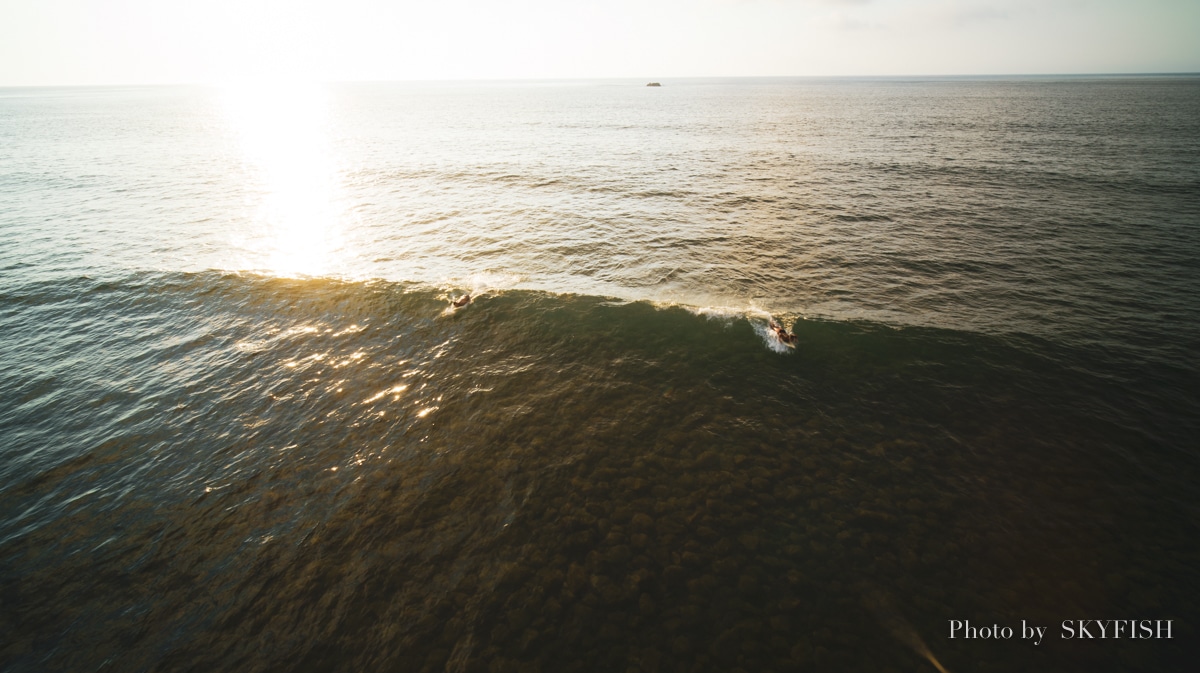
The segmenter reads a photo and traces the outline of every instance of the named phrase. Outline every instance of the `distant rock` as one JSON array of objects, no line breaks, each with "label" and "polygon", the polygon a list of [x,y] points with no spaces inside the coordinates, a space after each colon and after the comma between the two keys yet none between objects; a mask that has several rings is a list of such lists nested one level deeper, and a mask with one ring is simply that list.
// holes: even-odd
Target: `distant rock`
[{"label": "distant rock", "polygon": [[646,86],[651,87],[658,87],[663,86],[658,82],[651,82],[646,85]]}]

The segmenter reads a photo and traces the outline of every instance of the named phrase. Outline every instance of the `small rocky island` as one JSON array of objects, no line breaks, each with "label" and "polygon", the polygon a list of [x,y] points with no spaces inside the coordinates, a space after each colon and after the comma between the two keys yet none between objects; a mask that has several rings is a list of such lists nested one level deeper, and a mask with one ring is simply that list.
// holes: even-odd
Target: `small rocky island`
[{"label": "small rocky island", "polygon": [[645,86],[650,87],[661,87],[662,85],[658,82],[650,82]]}]

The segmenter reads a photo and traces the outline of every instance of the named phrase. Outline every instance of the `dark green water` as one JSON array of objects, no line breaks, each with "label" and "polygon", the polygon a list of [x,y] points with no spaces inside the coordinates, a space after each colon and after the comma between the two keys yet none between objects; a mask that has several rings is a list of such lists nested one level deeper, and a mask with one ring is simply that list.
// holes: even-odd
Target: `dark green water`
[{"label": "dark green water", "polygon": [[[204,273],[51,283],[4,294],[4,325],[39,324],[37,333],[8,329],[1,356],[10,362],[37,350],[42,359],[6,370],[3,513],[3,660],[9,670],[562,670],[934,670],[907,644],[914,633],[949,670],[1182,670],[1196,615],[1195,459],[1186,452],[1196,418],[1167,392],[1187,393],[1188,373],[1153,371],[1163,398],[1140,397],[1113,374],[1097,377],[1096,355],[1032,340],[1004,339],[943,330],[800,320],[795,353],[775,354],[745,318],[711,319],[682,309],[519,291],[486,295],[453,314],[439,293],[407,286]],[[1061,620],[1114,618],[1175,619],[1175,640],[1061,641]],[[948,640],[951,619],[1051,626],[1044,644]]]}]

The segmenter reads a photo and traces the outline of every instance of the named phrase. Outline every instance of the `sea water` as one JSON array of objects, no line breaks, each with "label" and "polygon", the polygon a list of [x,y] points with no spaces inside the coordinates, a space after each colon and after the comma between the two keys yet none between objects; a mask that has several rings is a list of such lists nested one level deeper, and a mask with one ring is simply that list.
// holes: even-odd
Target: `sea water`
[{"label": "sea water", "polygon": [[[990,670],[1167,670],[1182,667],[1200,612],[1197,446],[1200,419],[1200,77],[874,79],[621,81],[0,89],[0,660],[3,670],[783,671]],[[1172,640],[1064,641],[1058,624],[1082,619],[1175,620]],[[1043,643],[950,638],[952,622],[1050,627]],[[772,316],[798,335],[795,350],[782,346],[765,327]]]}]

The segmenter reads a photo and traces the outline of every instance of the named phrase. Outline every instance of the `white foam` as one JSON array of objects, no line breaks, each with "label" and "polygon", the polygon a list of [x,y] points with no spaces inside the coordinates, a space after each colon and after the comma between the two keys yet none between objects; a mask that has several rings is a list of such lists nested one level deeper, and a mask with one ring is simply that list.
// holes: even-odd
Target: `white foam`
[{"label": "white foam", "polygon": [[746,310],[747,309],[723,306],[683,306],[690,312],[696,315],[705,317],[711,320],[718,320],[731,321],[748,316]]},{"label": "white foam", "polygon": [[771,350],[777,353],[783,354],[792,353],[794,349],[781,341],[774,333],[766,322],[762,322],[748,318],[755,332],[759,334],[766,346]]}]

